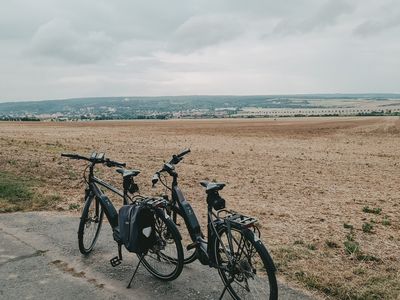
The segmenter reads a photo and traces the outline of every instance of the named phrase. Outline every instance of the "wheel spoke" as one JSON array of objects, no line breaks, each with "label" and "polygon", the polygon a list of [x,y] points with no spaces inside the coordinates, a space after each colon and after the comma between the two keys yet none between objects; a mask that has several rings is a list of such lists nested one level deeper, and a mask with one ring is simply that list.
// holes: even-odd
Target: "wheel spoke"
[{"label": "wheel spoke", "polygon": [[[229,292],[234,299],[269,299],[270,289],[267,273],[262,259],[252,241],[247,239],[239,229],[232,229],[230,234],[228,234],[226,228],[220,234],[221,242],[216,238],[216,252],[217,262],[219,266],[218,270],[221,278],[227,286]],[[221,247],[224,245],[231,244],[233,249],[226,251]]]},{"label": "wheel spoke", "polygon": [[143,263],[147,270],[159,279],[169,280],[176,277],[181,272],[183,264],[182,247],[179,240],[176,235],[173,234],[168,227],[167,222],[157,216],[155,218],[155,226],[154,230],[156,235],[156,243],[146,254],[143,259]]}]

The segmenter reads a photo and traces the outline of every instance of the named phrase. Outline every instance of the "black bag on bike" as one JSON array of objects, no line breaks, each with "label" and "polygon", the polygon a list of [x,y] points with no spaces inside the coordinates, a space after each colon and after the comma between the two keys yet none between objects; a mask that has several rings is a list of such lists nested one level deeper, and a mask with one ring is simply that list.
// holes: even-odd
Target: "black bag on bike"
[{"label": "black bag on bike", "polygon": [[155,226],[155,221],[153,212],[147,207],[143,205],[123,205],[119,211],[119,221],[120,237],[122,242],[128,251],[140,254],[146,253],[156,243]]}]

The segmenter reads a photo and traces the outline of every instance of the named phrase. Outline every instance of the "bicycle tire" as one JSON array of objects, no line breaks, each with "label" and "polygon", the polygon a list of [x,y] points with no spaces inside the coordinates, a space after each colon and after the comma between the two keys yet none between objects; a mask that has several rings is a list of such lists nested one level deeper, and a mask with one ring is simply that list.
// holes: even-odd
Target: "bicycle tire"
[{"label": "bicycle tire", "polygon": [[192,250],[187,250],[187,246],[192,243],[192,240],[190,234],[183,217],[180,211],[176,209],[173,213],[176,213],[176,222],[174,219],[174,222],[178,228],[180,233],[182,237],[183,255],[184,257],[184,264],[189,264],[193,262],[197,259],[197,255],[196,248],[190,249]]},{"label": "bicycle tire", "polygon": [[[102,224],[102,221],[104,216],[104,212],[99,202],[93,195],[87,196],[80,220],[78,232],[78,239],[79,249],[81,253],[86,255],[90,253],[93,249],[97,241]],[[99,208],[96,211],[96,206]]]},{"label": "bicycle tire", "polygon": [[[180,234],[173,221],[169,217],[165,215],[164,211],[160,209],[155,209],[155,229],[158,242],[147,253],[142,255],[138,254],[138,257],[142,259],[142,262],[146,269],[155,277],[164,281],[170,281],[176,279],[181,273],[183,269],[183,252]],[[168,271],[163,272],[162,268],[167,266],[170,267]],[[168,245],[172,245],[172,247],[168,247]]]},{"label": "bicycle tire", "polygon": [[[249,229],[244,229],[231,226],[233,249],[233,256],[231,251],[224,251],[221,245],[223,243],[226,249],[230,247],[224,244],[228,243],[227,226],[222,224],[217,230],[218,235],[222,242],[215,236],[212,242],[213,250],[218,268],[219,274],[223,282],[232,298],[237,300],[242,299],[267,299],[274,300],[278,299],[278,291],[277,282],[275,274],[275,267],[272,259],[267,250],[257,235]],[[233,259],[235,267],[230,267],[225,257],[229,255]],[[259,257],[259,261],[252,260],[253,253]],[[241,247],[243,247],[242,253],[239,252]],[[253,295],[254,291],[258,294]],[[240,257],[245,254],[243,258]]]}]

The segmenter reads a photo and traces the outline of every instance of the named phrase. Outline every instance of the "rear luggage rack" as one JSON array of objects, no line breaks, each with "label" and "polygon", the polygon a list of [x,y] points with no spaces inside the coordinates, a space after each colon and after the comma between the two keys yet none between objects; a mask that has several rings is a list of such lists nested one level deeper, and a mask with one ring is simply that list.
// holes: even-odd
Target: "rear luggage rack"
[{"label": "rear luggage rack", "polygon": [[148,198],[142,201],[146,204],[151,206],[155,208],[156,207],[166,207],[167,203],[167,202],[164,198],[158,197],[160,198]]},{"label": "rear luggage rack", "polygon": [[[217,212],[217,216],[224,219],[241,226],[247,227],[254,226],[252,225],[259,221],[256,218],[249,216],[244,215],[235,211],[222,209]],[[223,217],[219,215],[224,214]]]}]

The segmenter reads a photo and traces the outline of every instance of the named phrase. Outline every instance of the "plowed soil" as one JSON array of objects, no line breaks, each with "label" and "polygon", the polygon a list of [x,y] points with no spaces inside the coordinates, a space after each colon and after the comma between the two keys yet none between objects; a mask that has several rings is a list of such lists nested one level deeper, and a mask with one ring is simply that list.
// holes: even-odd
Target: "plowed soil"
[{"label": "plowed soil", "polygon": [[[230,208],[258,218],[263,240],[270,251],[279,269],[279,277],[323,296],[346,299],[382,298],[395,299],[400,296],[400,118],[373,118],[309,118],[287,119],[194,120],[74,122],[54,123],[0,122],[0,169],[11,174],[16,174],[34,181],[35,193],[57,195],[60,199],[47,208],[71,210],[82,206],[83,184],[81,177],[85,163],[60,158],[60,152],[76,152],[89,155],[92,151],[105,152],[110,159],[126,162],[128,167],[142,170],[137,180],[143,194],[159,194],[164,192],[162,188],[150,189],[151,177],[171,155],[187,147],[192,150],[177,167],[181,187],[204,226],[206,209],[205,194],[198,182],[205,179],[228,183],[221,193]],[[101,167],[97,175],[118,184],[120,180],[119,175],[109,168]]]}]

